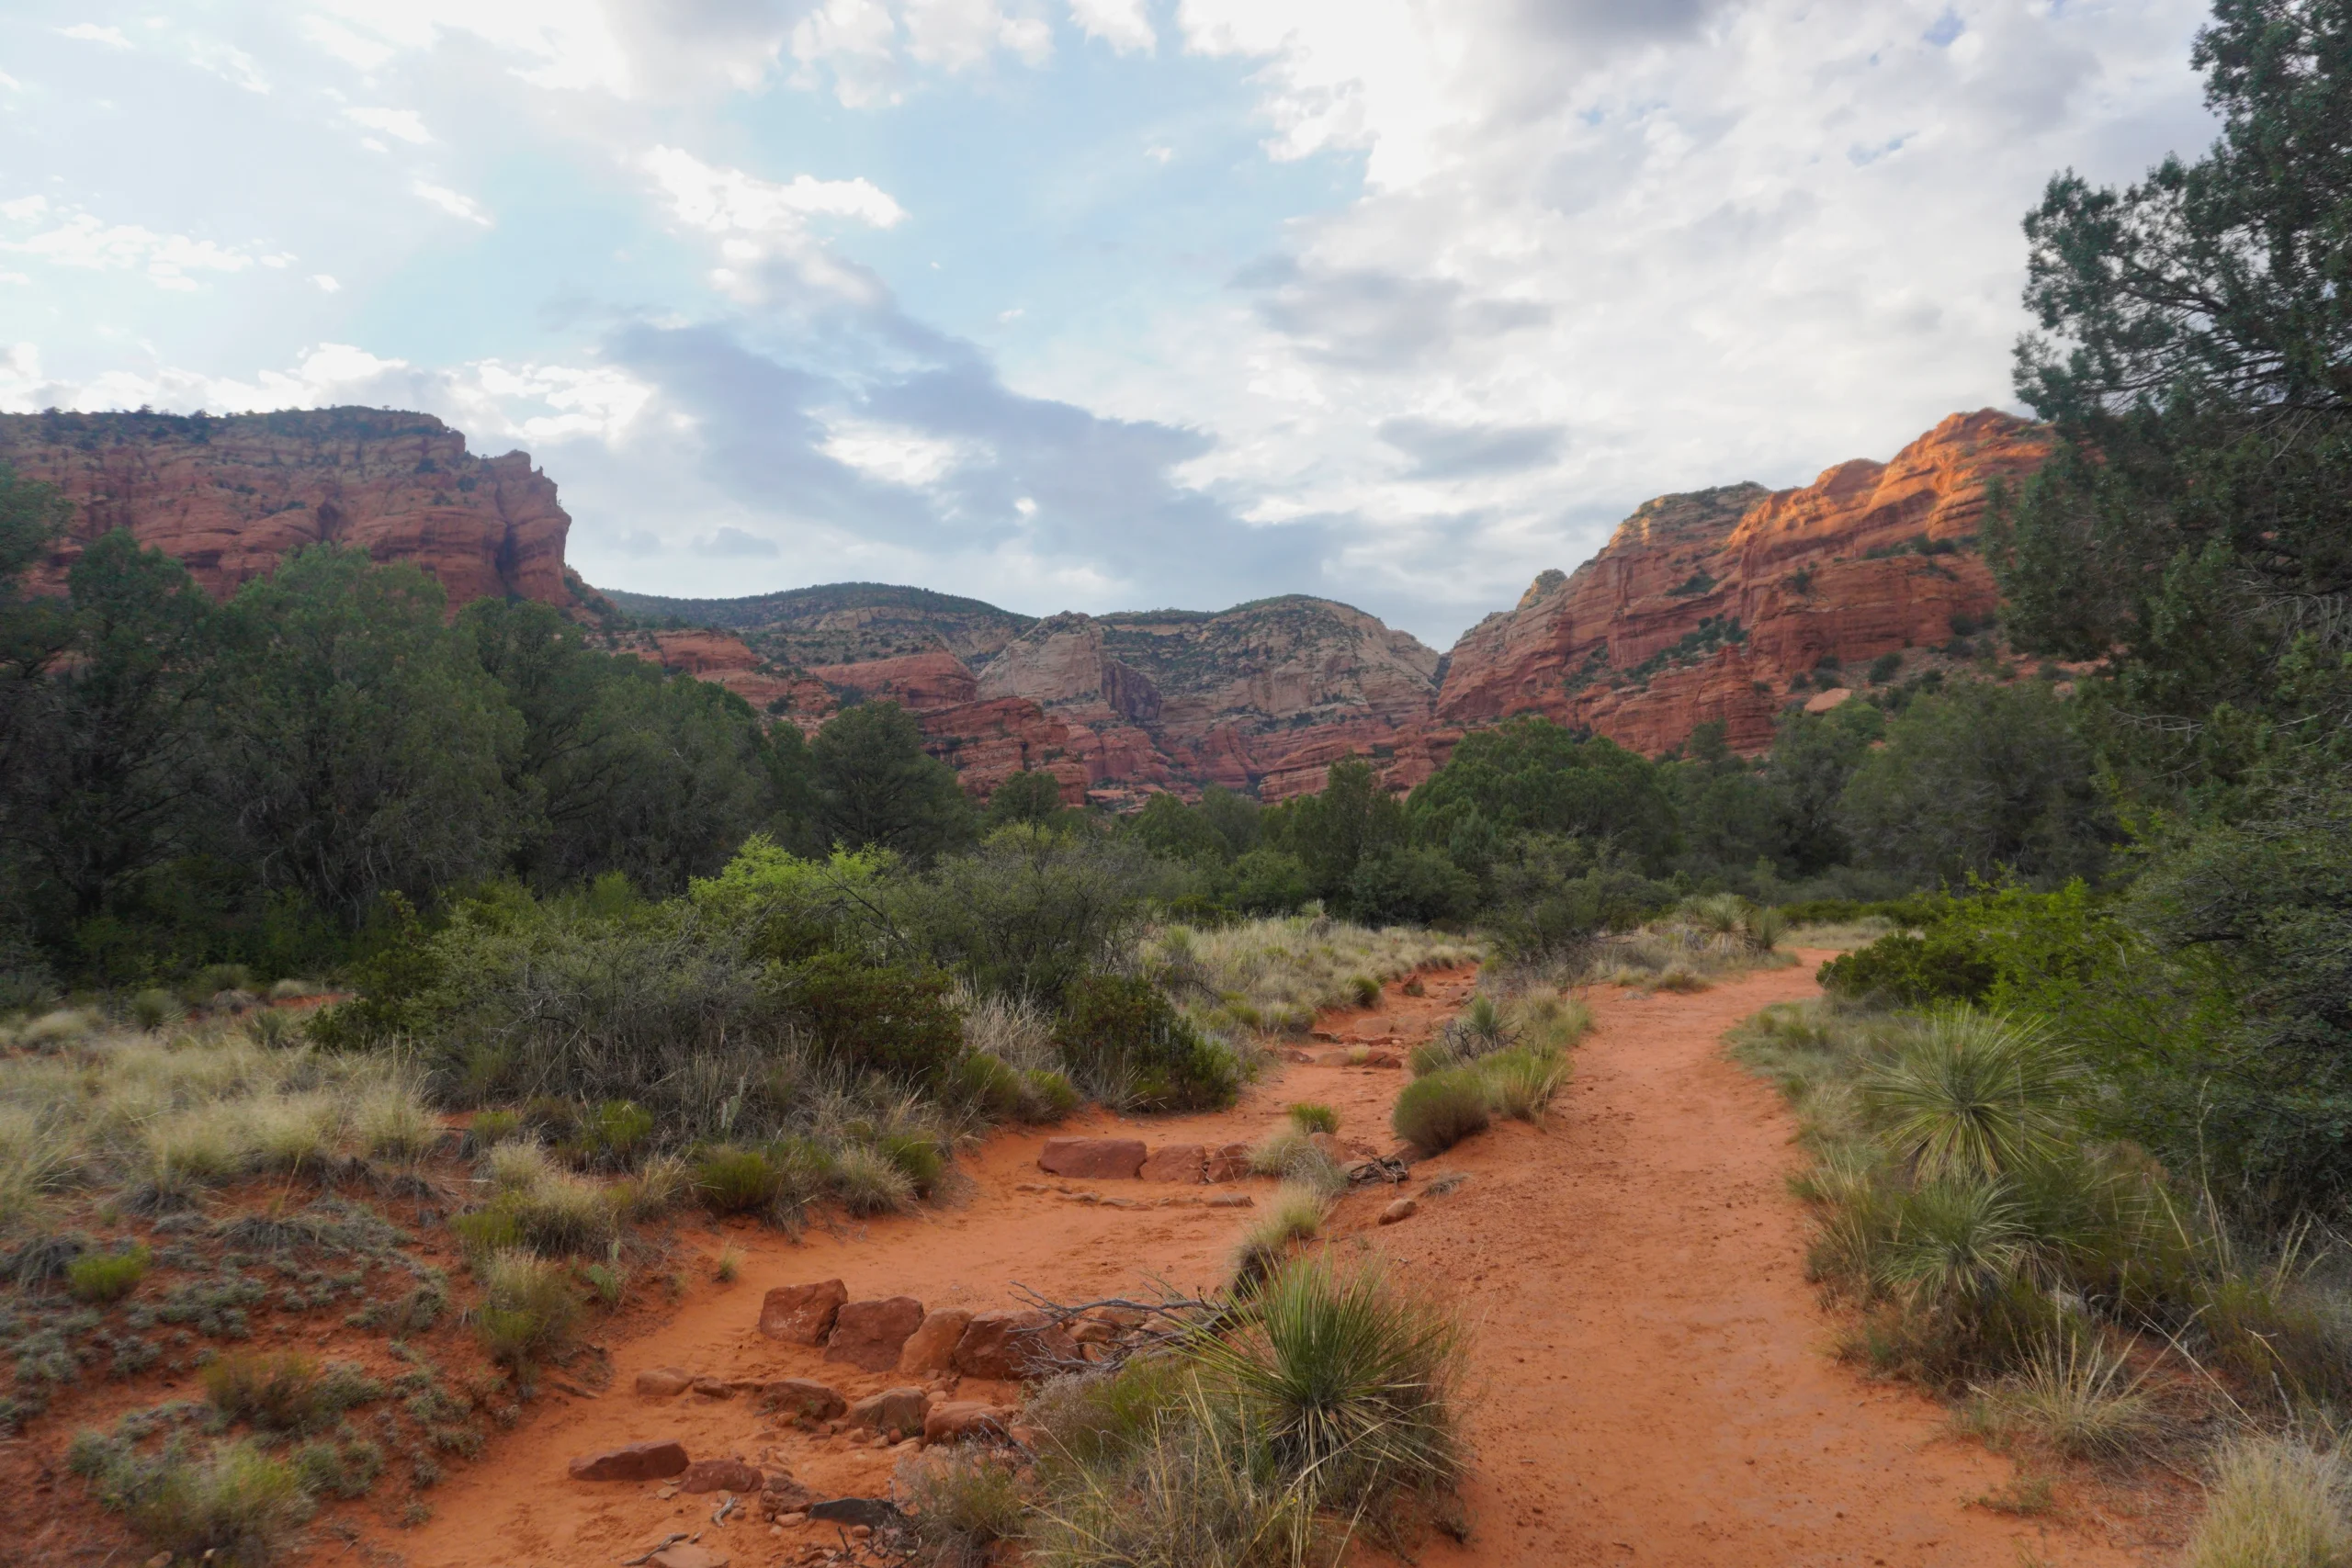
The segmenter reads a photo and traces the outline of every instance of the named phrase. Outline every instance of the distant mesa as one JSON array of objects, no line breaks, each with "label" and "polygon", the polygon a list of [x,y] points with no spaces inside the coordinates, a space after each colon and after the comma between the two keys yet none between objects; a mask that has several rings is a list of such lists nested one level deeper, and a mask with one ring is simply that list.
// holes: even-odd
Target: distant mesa
[{"label": "distant mesa", "polygon": [[563,567],[570,519],[558,502],[555,485],[519,450],[491,459],[469,454],[464,435],[428,415],[361,407],[211,417],[145,413],[51,413],[0,416],[0,459],[26,477],[55,485],[74,506],[69,536],[34,578],[35,589],[62,592],[67,573],[85,545],[119,526],[181,559],[209,592],[224,597],[303,545],[332,541],[365,550],[379,561],[412,560],[440,582],[454,606],[484,596],[515,596],[563,606],[573,602]]},{"label": "distant mesa", "polygon": [[1069,800],[1130,806],[1155,789],[1192,794],[1212,782],[1275,801],[1318,789],[1332,761],[1363,755],[1398,790],[1430,776],[1466,728],[1534,712],[1654,754],[1681,745],[1700,724],[1718,721],[1734,750],[1764,750],[1779,712],[1858,677],[1815,677],[1898,653],[1908,662],[1941,659],[1996,609],[1996,587],[1976,547],[1989,481],[2028,474],[2052,446],[2045,429],[1992,410],[1952,415],[1886,462],[1849,461],[1789,491],[1742,484],[1659,497],[1636,509],[1600,552],[1573,572],[1544,571],[1510,610],[1487,616],[1444,656],[1351,605],[1306,595],[1282,595],[1216,612],[1159,611],[1033,617],[916,587],[848,582],[718,601],[587,589],[563,564],[569,518],[526,454],[472,457],[462,435],[430,416],[362,408],[209,418],[132,413],[0,416],[0,460],[59,487],[75,506],[70,536],[37,574],[37,587],[57,592],[82,547],[113,526],[180,557],[209,591],[226,595],[301,545],[329,539],[424,568],[460,604],[491,595],[535,599],[599,621],[606,640],[675,672],[722,684],[764,712],[812,732],[848,703],[892,699],[918,715],[931,747],[980,795],[1023,769],[1054,773]]}]

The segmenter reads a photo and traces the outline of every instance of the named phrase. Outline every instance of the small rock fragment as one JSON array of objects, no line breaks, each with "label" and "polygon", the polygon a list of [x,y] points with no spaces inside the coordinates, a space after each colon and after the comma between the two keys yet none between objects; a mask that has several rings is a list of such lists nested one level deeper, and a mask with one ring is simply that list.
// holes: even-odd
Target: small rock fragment
[{"label": "small rock fragment", "polygon": [[1206,1206],[1217,1208],[1238,1208],[1254,1206],[1253,1197],[1247,1193],[1227,1193],[1211,1196],[1206,1201]]},{"label": "small rock fragment", "polygon": [[1384,1208],[1379,1216],[1378,1223],[1383,1226],[1398,1223],[1410,1217],[1419,1211],[1417,1200],[1408,1197],[1395,1200]]},{"label": "small rock fragment", "polygon": [[640,1371],[635,1380],[635,1390],[639,1395],[648,1397],[667,1397],[683,1392],[694,1382],[694,1375],[681,1369],[665,1367]]},{"label": "small rock fragment", "polygon": [[649,1568],[728,1568],[730,1558],[693,1542],[682,1542],[655,1553],[649,1561]]},{"label": "small rock fragment", "polygon": [[695,1393],[704,1397],[717,1399],[724,1399],[733,1397],[736,1391],[729,1382],[713,1376],[706,1375],[694,1378],[691,1385]]}]

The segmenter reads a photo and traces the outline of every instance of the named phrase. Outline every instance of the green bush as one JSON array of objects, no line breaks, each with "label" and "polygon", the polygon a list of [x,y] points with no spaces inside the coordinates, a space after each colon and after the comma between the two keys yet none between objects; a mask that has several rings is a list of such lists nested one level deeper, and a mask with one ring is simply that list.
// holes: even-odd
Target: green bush
[{"label": "green bush", "polygon": [[1318,1102],[1296,1102],[1288,1107],[1287,1114],[1292,1123],[1303,1133],[1336,1134],[1340,1125],[1339,1113],[1329,1105]]},{"label": "green bush", "polygon": [[1089,976],[1071,985],[1054,1038],[1057,1050],[1079,1079],[1098,1089],[1098,1096],[1142,1111],[1185,1111],[1221,1108],[1232,1102],[1243,1079],[1241,1066],[1229,1049],[1205,1037],[1149,982],[1120,976]]},{"label": "green bush", "polygon": [[1392,1111],[1392,1127],[1398,1136],[1427,1154],[1438,1154],[1490,1125],[1488,1088],[1475,1067],[1459,1066],[1439,1070],[1415,1079],[1401,1091]]},{"label": "green bush", "polygon": [[579,1314],[580,1304],[560,1267],[527,1251],[516,1249],[495,1253],[477,1271],[482,1284],[483,1300],[476,1314],[477,1328],[491,1358],[523,1371],[531,1357],[565,1342]]},{"label": "green bush", "polygon": [[1920,937],[1899,931],[1824,963],[1816,976],[1824,988],[1838,996],[1878,998],[1916,1007],[1939,1001],[1974,1002],[1983,999],[1999,977],[1993,958],[1976,940],[1962,931],[1937,927]]},{"label": "green bush", "polygon": [[141,1029],[153,1032],[176,1021],[185,1015],[185,1010],[176,997],[167,990],[160,988],[148,988],[138,992],[130,998],[130,1012],[132,1020]]},{"label": "green bush", "polygon": [[704,1204],[717,1213],[734,1214],[764,1210],[773,1205],[785,1189],[785,1173],[763,1151],[723,1145],[702,1150],[693,1160],[694,1184]]},{"label": "green bush", "polygon": [[221,1357],[204,1369],[203,1381],[209,1398],[224,1421],[243,1420],[265,1431],[283,1433],[309,1431],[332,1421],[345,1410],[382,1398],[384,1387],[354,1364],[341,1361],[322,1371],[311,1358],[293,1352],[239,1351]]},{"label": "green bush", "polygon": [[894,1132],[879,1134],[873,1141],[873,1147],[905,1177],[917,1197],[930,1197],[946,1170],[946,1154],[936,1138],[922,1134]]},{"label": "green bush", "polygon": [[595,1105],[578,1120],[575,1142],[583,1158],[592,1163],[610,1166],[624,1165],[633,1159],[653,1133],[656,1123],[652,1112],[630,1100],[608,1100]]},{"label": "green bush", "polygon": [[911,1205],[916,1196],[914,1185],[904,1170],[881,1151],[860,1144],[842,1149],[831,1166],[830,1179],[831,1192],[853,1215],[866,1216],[900,1212]]},{"label": "green bush", "polygon": [[64,1269],[69,1290],[76,1299],[92,1303],[112,1303],[130,1293],[144,1276],[152,1258],[151,1250],[142,1242],[125,1251],[106,1254],[85,1253],[71,1261]]},{"label": "green bush", "polygon": [[293,1468],[302,1490],[313,1497],[322,1496],[346,1500],[365,1495],[381,1472],[385,1459],[380,1447],[371,1441],[355,1437],[339,1440],[321,1439],[305,1444],[293,1453]]},{"label": "green bush", "polygon": [[1047,1124],[1061,1122],[1077,1109],[1080,1099],[1077,1089],[1063,1073],[1050,1069],[1032,1069],[1022,1073],[1021,1121],[1036,1124]]},{"label": "green bush", "polygon": [[85,1432],[76,1438],[69,1456],[69,1468],[90,1480],[102,1506],[121,1515],[147,1545],[190,1562],[201,1560],[224,1568],[263,1568],[290,1550],[295,1533],[312,1511],[293,1468],[244,1441],[218,1445],[199,1460],[191,1453],[184,1438],[175,1438],[154,1456],[141,1455],[129,1445]]},{"label": "green bush", "polygon": [[856,1071],[876,1072],[908,1082],[935,1084],[947,1077],[964,1054],[961,1021],[949,998],[951,981],[944,975],[899,966],[869,964],[847,953],[821,953],[792,967],[786,978],[786,993],[826,1057]]}]

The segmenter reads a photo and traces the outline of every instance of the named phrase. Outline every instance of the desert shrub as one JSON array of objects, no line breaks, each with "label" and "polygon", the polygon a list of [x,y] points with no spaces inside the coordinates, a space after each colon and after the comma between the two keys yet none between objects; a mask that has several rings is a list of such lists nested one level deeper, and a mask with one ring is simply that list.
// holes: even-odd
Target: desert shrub
[{"label": "desert shrub", "polygon": [[1920,936],[1898,931],[1824,963],[1817,975],[1822,987],[1836,995],[1856,998],[1878,998],[1895,1004],[1917,1006],[1944,1001],[1973,1002],[1983,999],[1998,977],[1995,964],[1983,946],[1962,931],[1939,927]]},{"label": "desert shrub", "polygon": [[599,1251],[614,1237],[620,1219],[612,1194],[597,1183],[564,1172],[553,1172],[546,1179],[524,1190],[509,1193],[497,1201],[514,1215],[523,1243],[536,1249],[562,1255]]},{"label": "desert shrub", "polygon": [[130,998],[128,1010],[132,1021],[141,1029],[153,1032],[177,1021],[185,1016],[186,1009],[172,992],[160,988],[148,988],[137,992]]},{"label": "desert shrub", "polygon": [[415,1159],[430,1152],[438,1142],[442,1129],[437,1119],[417,1093],[405,1085],[390,1082],[356,1104],[351,1114],[352,1128],[366,1153],[377,1157]]},{"label": "desert shrub", "polygon": [[1039,1568],[1300,1568],[1329,1557],[1319,1552],[1312,1497],[1264,1459],[1263,1447],[1208,1409],[1205,1395],[1193,1389],[1187,1403],[1159,1414],[1147,1436],[1116,1463],[1078,1467],[1040,1502],[1022,1560]]},{"label": "desert shrub", "polygon": [[1287,1115],[1293,1125],[1303,1133],[1311,1134],[1317,1133],[1336,1134],[1340,1125],[1340,1119],[1336,1111],[1329,1105],[1318,1102],[1296,1102],[1288,1107]]},{"label": "desert shrub", "polygon": [[912,1455],[899,1464],[894,1478],[894,1493],[914,1516],[914,1532],[924,1560],[934,1568],[985,1568],[990,1546],[1021,1534],[1028,1506],[1027,1493],[1013,1464],[1005,1456],[976,1445],[958,1445]]},{"label": "desert shrub", "polygon": [[785,1188],[785,1174],[763,1150],[722,1145],[701,1150],[694,1158],[692,1167],[695,1188],[704,1204],[717,1213],[729,1214],[763,1211],[773,1205]]},{"label": "desert shrub", "polygon": [[1000,1122],[1018,1117],[1023,1103],[1023,1079],[1020,1071],[998,1057],[978,1052],[967,1052],[950,1068],[942,1086],[941,1098],[948,1104],[968,1110],[985,1122]]},{"label": "desert shrub", "polygon": [[85,1252],[66,1266],[65,1273],[69,1290],[77,1300],[95,1303],[112,1303],[130,1293],[144,1276],[153,1255],[143,1242],[125,1250],[104,1254]]},{"label": "desert shrub", "polygon": [[1476,1069],[1486,1082],[1494,1113],[1538,1123],[1568,1075],[1567,1063],[1563,1054],[1518,1045],[1484,1059]]},{"label": "desert shrub", "polygon": [[199,1459],[183,1438],[175,1438],[154,1455],[142,1455],[130,1445],[86,1432],[76,1438],[68,1461],[74,1472],[90,1480],[100,1505],[121,1515],[146,1544],[179,1558],[242,1568],[261,1568],[286,1554],[311,1510],[293,1468],[244,1441],[217,1445]]},{"label": "desert shrub", "polygon": [[1339,1163],[1303,1129],[1294,1124],[1278,1130],[1251,1148],[1249,1160],[1253,1174],[1273,1177],[1331,1195],[1346,1190],[1347,1179]]},{"label": "desert shrub", "polygon": [[657,1218],[675,1209],[695,1189],[692,1168],[679,1156],[664,1155],[647,1159],[636,1172],[616,1183],[612,1190],[612,1201],[616,1211],[636,1224]]},{"label": "desert shrub", "polygon": [[349,1437],[339,1440],[323,1438],[306,1443],[294,1451],[291,1461],[299,1485],[311,1496],[348,1500],[366,1495],[382,1471],[384,1457],[379,1445],[362,1438]]},{"label": "desert shrub", "polygon": [[468,1127],[468,1143],[470,1152],[478,1155],[500,1145],[522,1137],[524,1129],[523,1120],[519,1113],[509,1110],[484,1110],[472,1116]]},{"label": "desert shrub", "polygon": [[1426,1153],[1436,1154],[1488,1127],[1490,1116],[1488,1093],[1484,1080],[1474,1068],[1456,1066],[1418,1077],[1400,1092],[1392,1111],[1392,1127],[1398,1136]]},{"label": "desert shrub", "polygon": [[1360,976],[1381,981],[1406,976],[1423,967],[1449,967],[1476,957],[1481,950],[1476,942],[1404,928],[1374,930],[1318,917],[1297,915],[1246,921],[1208,931],[1176,925],[1164,928],[1139,946],[1144,964],[1204,1027],[1237,1022],[1249,1029],[1306,1030],[1317,1011],[1354,1001]]},{"label": "desert shrub", "polygon": [[788,972],[785,991],[796,1014],[804,1021],[821,1057],[854,1072],[876,1072],[905,1082],[936,1084],[951,1071],[963,1052],[962,1027],[950,1000],[950,983],[946,976],[897,965],[871,964],[846,953],[824,953],[804,961]]},{"label": "desert shrub", "polygon": [[1035,1124],[1047,1124],[1061,1122],[1077,1109],[1081,1097],[1066,1074],[1053,1069],[1031,1069],[1021,1074],[1020,1120]]},{"label": "desert shrub", "polygon": [[345,1410],[381,1398],[384,1387],[352,1363],[336,1363],[323,1370],[309,1358],[294,1352],[269,1354],[240,1350],[222,1357],[204,1368],[203,1380],[209,1399],[225,1421],[243,1420],[267,1432],[305,1432],[332,1421]]},{"label": "desert shrub", "polygon": [[974,852],[944,860],[922,881],[908,885],[897,901],[900,923],[940,963],[966,974],[982,992],[1023,997],[1051,1004],[1080,976],[1105,967],[1127,948],[1138,929],[1148,899],[1172,886],[1172,870],[1131,840],[1020,822],[999,829]]},{"label": "desert shrub", "polygon": [[633,1160],[655,1131],[655,1119],[651,1111],[629,1100],[608,1100],[597,1103],[580,1117],[574,1141],[582,1158],[594,1165],[622,1166]]},{"label": "desert shrub", "polygon": [[2130,1373],[2123,1356],[2086,1333],[2040,1347],[2020,1371],[1979,1393],[1989,1424],[1997,1429],[2030,1436],[2066,1457],[2115,1459],[2127,1456],[2155,1434],[2159,1418],[2154,1401]]},{"label": "desert shrub", "polygon": [[1263,1282],[1246,1305],[1239,1332],[1202,1340],[1193,1351],[1214,1392],[1229,1395],[1242,1428],[1265,1444],[1278,1468],[1326,1506],[1380,1508],[1399,1494],[1434,1494],[1456,1483],[1466,1460],[1454,1404],[1464,1361],[1464,1333],[1453,1315],[1430,1299],[1401,1289],[1374,1266],[1337,1269],[1326,1259],[1300,1258]]},{"label": "desert shrub", "polygon": [[2352,1479],[2340,1454],[2324,1453],[2289,1438],[2248,1437],[2225,1449],[2215,1464],[2205,1511],[2189,1543],[2185,1561],[2188,1568],[2338,1568],[2352,1562]]},{"label": "desert shrub", "polygon": [[1150,982],[1125,976],[1102,975],[1085,976],[1069,986],[1055,1043],[1072,1074],[1102,1099],[1140,1111],[1174,1111],[1220,1108],[1232,1102],[1242,1080],[1242,1066],[1228,1047],[1207,1038]]},{"label": "desert shrub", "polygon": [[871,1146],[904,1176],[916,1197],[931,1197],[946,1170],[947,1155],[936,1137],[920,1132],[887,1131],[875,1134]]},{"label": "desert shrub", "polygon": [[531,1357],[561,1344],[569,1336],[579,1314],[579,1303],[559,1266],[525,1249],[512,1248],[492,1254],[477,1270],[482,1288],[482,1301],[476,1312],[477,1326],[485,1348],[493,1359],[509,1365],[522,1375]]},{"label": "desert shrub", "polygon": [[830,1185],[832,1193],[851,1213],[865,1216],[900,1212],[913,1205],[917,1195],[913,1181],[888,1154],[871,1145],[854,1144],[841,1150],[831,1164]]},{"label": "desert shrub", "polygon": [[1040,1434],[1039,1451],[1050,1461],[1069,1464],[1095,1465],[1122,1459],[1149,1438],[1165,1412],[1176,1405],[1190,1370],[1180,1355],[1162,1352],[1132,1357],[1112,1369],[1091,1369],[1057,1374],[1035,1386],[1023,1402],[1024,1422]]}]

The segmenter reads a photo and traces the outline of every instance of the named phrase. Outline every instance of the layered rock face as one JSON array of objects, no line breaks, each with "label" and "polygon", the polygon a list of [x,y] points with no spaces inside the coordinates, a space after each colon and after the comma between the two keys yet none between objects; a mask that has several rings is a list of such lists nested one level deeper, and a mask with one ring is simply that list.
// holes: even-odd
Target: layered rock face
[{"label": "layered rock face", "polygon": [[1801,677],[1895,652],[1917,659],[1993,615],[1998,593],[1975,546],[1990,480],[2020,479],[2048,457],[2052,441],[2042,427],[1989,410],[1951,416],[1883,464],[1860,459],[1838,465],[1807,487],[1772,493],[1744,484],[1645,502],[1595,558],[1572,574],[1543,573],[1512,611],[1487,617],[1456,644],[1436,706],[1437,724],[1452,730],[1529,711],[1591,729],[1651,754],[1679,745],[1700,723],[1721,720],[1733,749],[1751,752],[1770,747],[1775,718]]},{"label": "layered rock face", "polygon": [[303,545],[330,541],[365,549],[378,561],[412,560],[441,583],[453,608],[478,597],[515,595],[561,606],[572,600],[562,571],[569,517],[558,502],[555,485],[519,451],[491,459],[469,454],[464,436],[429,415],[355,407],[209,418],[134,413],[0,415],[0,458],[24,477],[55,485],[74,506],[73,523],[53,555],[32,577],[37,591],[59,591],[85,546],[117,527],[178,558],[209,592],[224,597]]}]

